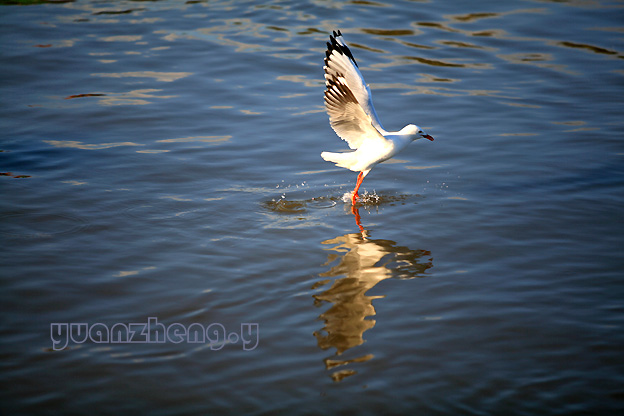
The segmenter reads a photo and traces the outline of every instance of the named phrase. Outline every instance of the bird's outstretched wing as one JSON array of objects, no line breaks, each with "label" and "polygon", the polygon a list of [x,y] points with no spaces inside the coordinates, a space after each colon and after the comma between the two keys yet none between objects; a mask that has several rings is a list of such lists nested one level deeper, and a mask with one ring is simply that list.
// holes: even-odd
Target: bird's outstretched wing
[{"label": "bird's outstretched wing", "polygon": [[365,140],[386,140],[383,136],[385,132],[378,119],[372,103],[370,90],[365,83],[352,54],[344,41],[340,32],[334,31],[328,42],[324,67],[326,84],[325,97],[326,109],[330,119],[330,124],[338,136],[347,142],[350,148],[355,149],[359,148]]}]

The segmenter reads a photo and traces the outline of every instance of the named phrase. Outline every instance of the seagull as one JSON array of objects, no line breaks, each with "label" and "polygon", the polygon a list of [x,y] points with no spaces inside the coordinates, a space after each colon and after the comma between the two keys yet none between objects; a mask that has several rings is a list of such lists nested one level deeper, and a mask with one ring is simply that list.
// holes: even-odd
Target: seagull
[{"label": "seagull", "polygon": [[364,178],[374,166],[391,158],[408,146],[412,141],[423,138],[433,141],[433,137],[427,134],[416,125],[409,124],[397,132],[386,131],[382,126],[373,106],[371,92],[358,68],[357,64],[340,31],[333,31],[327,46],[326,56],[324,60],[325,83],[326,87],[324,95],[325,106],[329,117],[331,127],[340,138],[346,141],[352,152],[338,153],[322,152],[321,157],[325,160],[359,173],[352,197],[353,207],[359,197],[358,191]]}]

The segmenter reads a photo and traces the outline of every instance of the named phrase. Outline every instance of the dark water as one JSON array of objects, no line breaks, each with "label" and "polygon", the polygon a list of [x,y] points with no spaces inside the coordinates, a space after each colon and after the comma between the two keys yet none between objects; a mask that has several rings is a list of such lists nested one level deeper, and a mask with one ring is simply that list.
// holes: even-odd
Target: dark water
[{"label": "dark water", "polygon": [[[201,2],[118,2],[96,1],[0,7],[1,95],[0,188],[1,284],[1,410],[3,414],[416,414],[527,415],[616,414],[624,409],[624,193],[624,1],[572,0],[568,1],[417,1]],[[356,174],[322,161],[320,151],[347,148],[330,129],[322,104],[322,63],[327,35],[341,28],[372,88],[379,117],[389,130],[415,122],[436,138],[434,142],[417,141],[396,159],[375,168],[364,182],[365,204],[355,213],[343,198],[353,187]],[[158,322],[143,341],[164,338],[164,329],[209,329],[204,342],[113,343],[97,330]],[[93,339],[73,342],[63,324],[87,324]]]}]

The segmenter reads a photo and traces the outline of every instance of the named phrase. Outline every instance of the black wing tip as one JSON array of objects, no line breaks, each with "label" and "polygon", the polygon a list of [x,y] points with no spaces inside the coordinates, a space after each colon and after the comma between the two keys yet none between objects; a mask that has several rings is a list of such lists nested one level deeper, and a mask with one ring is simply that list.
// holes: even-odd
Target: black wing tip
[{"label": "black wing tip", "polygon": [[330,36],[330,42],[327,42],[327,46],[326,57],[329,58],[332,52],[336,50],[340,53],[345,55],[354,63],[356,67],[359,67],[350,50],[343,41],[342,44],[338,42],[336,38],[343,36],[340,30],[333,30]]}]

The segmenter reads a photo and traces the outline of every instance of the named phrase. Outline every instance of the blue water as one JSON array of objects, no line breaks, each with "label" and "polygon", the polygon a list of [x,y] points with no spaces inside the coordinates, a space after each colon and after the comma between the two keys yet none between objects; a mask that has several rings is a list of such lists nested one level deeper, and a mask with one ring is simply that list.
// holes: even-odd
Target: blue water
[{"label": "blue water", "polygon": [[[569,1],[445,1],[255,2],[83,1],[0,7],[0,141],[1,333],[0,410],[2,414],[288,414],[405,414],[528,415],[615,414],[624,410],[624,192],[624,1]],[[326,40],[333,29],[342,30],[372,91],[377,112],[389,131],[415,122],[436,139],[417,141],[392,160],[374,168],[361,187],[368,194],[355,212],[347,200],[357,175],[321,160],[320,152],[347,148],[331,129],[323,106],[323,60]],[[205,342],[99,342],[97,331],[85,342],[73,342],[66,328],[55,336],[53,324],[85,324],[94,329],[156,321],[165,328],[210,327]],[[165,335],[157,328],[141,340],[154,341]]]}]

